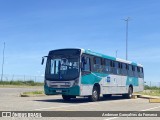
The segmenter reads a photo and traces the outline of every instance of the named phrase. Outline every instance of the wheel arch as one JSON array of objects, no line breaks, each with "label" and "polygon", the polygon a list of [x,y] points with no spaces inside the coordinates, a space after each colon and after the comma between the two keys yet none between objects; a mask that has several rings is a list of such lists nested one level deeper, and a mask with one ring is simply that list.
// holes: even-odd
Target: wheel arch
[{"label": "wheel arch", "polygon": [[133,93],[133,86],[134,85],[130,84],[128,90],[131,86],[132,90]]}]

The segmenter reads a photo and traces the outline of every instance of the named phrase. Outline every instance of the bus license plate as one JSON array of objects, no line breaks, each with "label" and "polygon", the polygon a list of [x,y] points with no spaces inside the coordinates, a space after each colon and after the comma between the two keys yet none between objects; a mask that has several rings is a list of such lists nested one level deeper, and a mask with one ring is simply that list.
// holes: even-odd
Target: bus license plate
[{"label": "bus license plate", "polygon": [[55,91],[61,93],[63,91],[61,90],[57,90]]}]

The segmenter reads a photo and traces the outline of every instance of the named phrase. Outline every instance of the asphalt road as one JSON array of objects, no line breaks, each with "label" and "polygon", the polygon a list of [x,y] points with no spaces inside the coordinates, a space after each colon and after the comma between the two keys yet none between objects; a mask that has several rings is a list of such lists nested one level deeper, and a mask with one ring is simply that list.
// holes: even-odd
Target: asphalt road
[{"label": "asphalt road", "polygon": [[[140,99],[142,98],[134,99],[125,99],[120,96],[114,96],[108,99],[101,98],[100,101],[96,102],[88,102],[88,98],[79,98],[73,99],[69,102],[65,102],[60,95],[52,96],[29,97],[19,97],[20,93],[22,92],[38,90],[42,90],[44,88],[40,87],[32,87],[30,88],[0,88],[0,111],[160,111],[160,103],[149,103],[148,99]],[[77,119],[81,120],[84,119],[89,120],[87,119],[98,120],[114,120],[112,119],[119,120],[125,120],[123,119],[135,120],[138,118],[136,117],[123,118],[121,117],[103,117],[81,118],[77,118],[73,117],[71,118],[67,118],[73,120]],[[67,119],[64,117],[58,117],[56,118],[47,118],[48,119],[61,120],[65,120]],[[152,119],[154,118],[149,117],[141,117],[140,120],[148,120]],[[159,120],[160,120],[160,118],[155,118],[153,119]],[[19,119],[22,120],[22,118],[17,118],[15,119]],[[8,120],[10,120],[7,118],[2,118]],[[40,118],[42,119],[46,119],[46,118]],[[23,118],[24,119],[29,119],[27,118]]]}]

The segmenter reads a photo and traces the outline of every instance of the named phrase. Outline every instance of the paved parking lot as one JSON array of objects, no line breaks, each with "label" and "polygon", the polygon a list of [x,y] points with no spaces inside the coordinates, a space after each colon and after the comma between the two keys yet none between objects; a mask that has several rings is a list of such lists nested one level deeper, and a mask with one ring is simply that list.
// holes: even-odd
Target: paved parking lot
[{"label": "paved parking lot", "polygon": [[[52,96],[29,97],[19,97],[20,92],[29,91],[40,90],[44,88],[38,87],[35,88],[33,87],[30,88],[0,88],[0,111],[160,111],[160,103],[151,103],[146,99],[140,99],[142,98],[134,99],[124,99],[120,96],[114,96],[108,99],[101,98],[101,100],[97,102],[88,102],[88,98],[79,98],[73,99],[69,102],[65,102],[60,95]],[[114,119],[119,120],[123,120],[124,118],[118,117],[112,117],[86,118],[75,118],[73,117],[69,119],[93,119],[98,120],[96,119],[103,120],[109,120]],[[139,118],[143,120],[153,119],[154,118]],[[67,118],[55,118],[54,119],[58,120],[59,119],[64,120]],[[125,118],[126,119],[138,119],[136,118]],[[49,118],[49,119],[53,119],[53,118]],[[160,118],[156,118],[159,119],[160,119]]]}]

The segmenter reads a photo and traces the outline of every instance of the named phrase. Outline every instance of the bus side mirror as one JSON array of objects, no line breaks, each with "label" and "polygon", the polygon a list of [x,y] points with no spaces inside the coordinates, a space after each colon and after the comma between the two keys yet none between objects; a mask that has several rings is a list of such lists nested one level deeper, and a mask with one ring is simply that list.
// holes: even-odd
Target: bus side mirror
[{"label": "bus side mirror", "polygon": [[42,57],[42,60],[41,65],[45,64],[44,63],[44,57]]},{"label": "bus side mirror", "polygon": [[47,57],[48,58],[50,56],[43,56],[42,58],[41,65],[45,64],[44,63],[44,58]]}]

